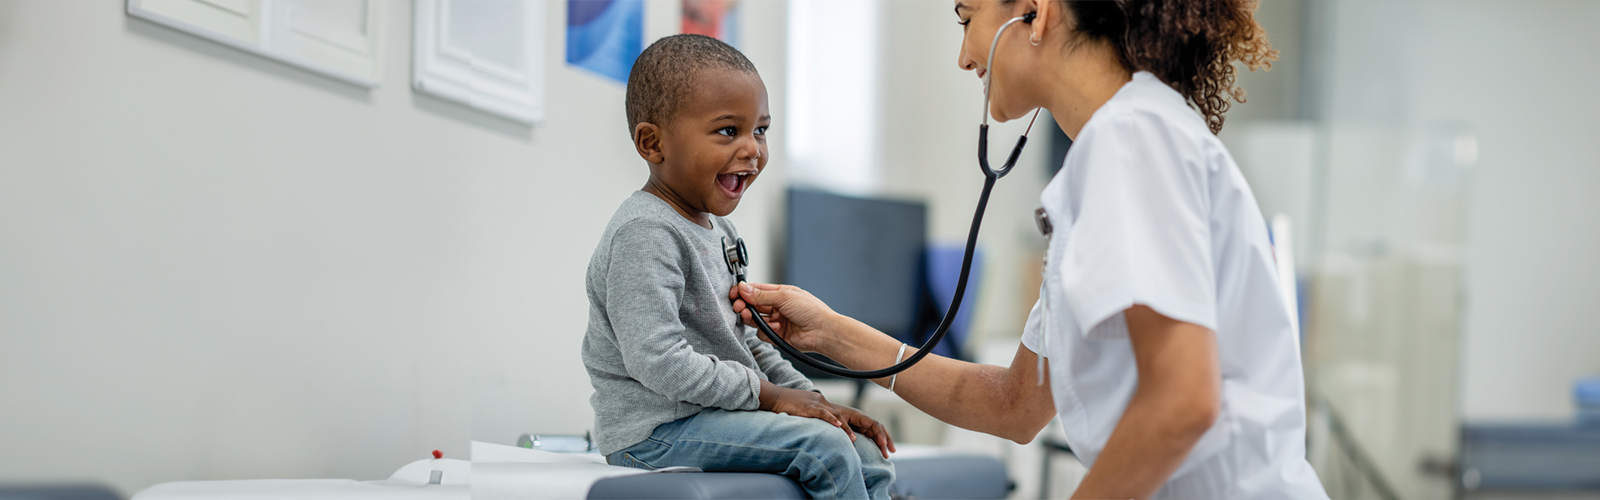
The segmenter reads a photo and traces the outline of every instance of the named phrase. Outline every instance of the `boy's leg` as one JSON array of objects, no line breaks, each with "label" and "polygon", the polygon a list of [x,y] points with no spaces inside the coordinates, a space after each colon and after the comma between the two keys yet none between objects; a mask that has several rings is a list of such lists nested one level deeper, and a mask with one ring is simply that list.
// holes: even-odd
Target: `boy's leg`
[{"label": "boy's leg", "polygon": [[881,451],[871,439],[858,434],[853,446],[861,461],[865,487],[869,498],[873,500],[889,500],[889,493],[896,476],[894,465],[882,456]]},{"label": "boy's leg", "polygon": [[[718,409],[707,409],[694,416],[660,426],[647,440],[617,454],[619,464],[655,468],[675,466],[694,466],[709,471],[780,473],[797,481],[811,498],[826,499],[838,498],[869,499],[863,461],[844,431],[821,420],[783,415],[762,411],[730,411]],[[881,481],[882,467],[874,470],[874,477]],[[892,482],[892,465],[888,473]],[[869,441],[861,437],[858,442]]]}]

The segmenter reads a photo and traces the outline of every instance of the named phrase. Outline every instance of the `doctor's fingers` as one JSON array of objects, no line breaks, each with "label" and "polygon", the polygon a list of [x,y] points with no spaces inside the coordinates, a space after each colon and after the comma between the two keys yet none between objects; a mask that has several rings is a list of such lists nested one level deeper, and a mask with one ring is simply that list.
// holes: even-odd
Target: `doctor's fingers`
[{"label": "doctor's fingers", "polygon": [[[785,336],[783,324],[769,319],[768,324],[776,334],[787,340],[788,336]],[[765,332],[758,329],[757,331],[758,339],[769,344],[773,343],[773,340],[767,336]]]},{"label": "doctor's fingers", "polygon": [[[735,313],[739,315],[741,322],[752,327],[757,326],[754,319],[753,315],[760,312],[754,308],[752,308],[740,301],[735,301],[732,306]],[[776,317],[772,312],[761,313],[767,323],[775,328],[778,326],[774,323]]]},{"label": "doctor's fingers", "polygon": [[756,294],[761,291],[776,291],[784,289],[785,285],[774,284],[755,282],[739,282],[729,289],[729,295],[730,299],[741,299],[748,295]]},{"label": "doctor's fingers", "polygon": [[752,283],[746,282],[737,284],[731,292],[737,294],[737,299],[741,299],[748,304],[763,312],[769,312],[775,308],[780,308],[792,299],[796,292],[800,289],[791,285],[784,285],[761,283]]},{"label": "doctor's fingers", "polygon": [[[741,301],[736,301],[733,305],[733,309],[739,316],[740,322],[747,326],[754,327],[758,326],[753,315],[760,311],[759,309],[751,308]],[[783,331],[786,322],[784,317],[779,313],[770,309],[765,312],[760,312],[766,323],[776,332],[780,335],[784,335]],[[764,336],[762,340],[767,340]]]},{"label": "doctor's fingers", "polygon": [[759,312],[765,315],[772,313],[774,309],[770,306],[764,307],[756,307],[739,298],[734,298],[732,305],[733,311],[740,314],[743,316],[748,316],[749,311],[754,311]]}]

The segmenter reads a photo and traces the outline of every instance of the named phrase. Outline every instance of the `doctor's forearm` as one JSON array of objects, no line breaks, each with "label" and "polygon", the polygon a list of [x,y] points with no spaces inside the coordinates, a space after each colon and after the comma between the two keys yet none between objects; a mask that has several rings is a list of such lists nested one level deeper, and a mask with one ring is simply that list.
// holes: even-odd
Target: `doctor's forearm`
[{"label": "doctor's forearm", "polygon": [[[895,381],[894,391],[903,399],[933,417],[961,428],[987,433],[1022,443],[1030,442],[1055,414],[1048,383],[1039,385],[1032,352],[1019,347],[1019,353],[1011,368],[971,363],[931,354],[912,367],[900,373]],[[835,323],[837,348],[823,354],[853,369],[876,369],[892,365],[902,343],[856,320],[841,316]],[[918,351],[916,347],[907,347],[903,359],[908,358]],[[872,380],[887,389],[891,378]]]}]

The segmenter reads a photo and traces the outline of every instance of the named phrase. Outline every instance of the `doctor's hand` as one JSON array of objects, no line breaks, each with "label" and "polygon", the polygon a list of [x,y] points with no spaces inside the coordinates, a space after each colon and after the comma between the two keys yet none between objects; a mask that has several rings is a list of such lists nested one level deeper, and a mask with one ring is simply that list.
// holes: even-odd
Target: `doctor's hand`
[{"label": "doctor's hand", "polygon": [[[760,312],[775,332],[796,348],[808,352],[818,352],[820,347],[833,345],[832,324],[837,314],[824,303],[809,293],[795,286],[758,283],[738,283],[731,289],[729,295],[733,301],[733,310],[738,314],[744,324],[754,327],[753,312]],[[772,342],[762,332],[760,336],[763,341]]]}]

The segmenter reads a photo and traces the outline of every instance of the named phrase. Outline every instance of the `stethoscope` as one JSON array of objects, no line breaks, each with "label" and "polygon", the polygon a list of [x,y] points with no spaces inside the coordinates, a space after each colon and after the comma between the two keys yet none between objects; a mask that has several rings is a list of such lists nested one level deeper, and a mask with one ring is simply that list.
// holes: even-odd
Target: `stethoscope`
[{"label": "stethoscope", "polygon": [[[851,370],[828,364],[805,355],[774,332],[761,315],[752,311],[752,318],[761,332],[792,359],[805,363],[823,372],[842,377],[862,379],[875,379],[891,376],[907,369],[924,358],[944,338],[954,321],[966,290],[980,226],[992,189],[997,180],[1010,172],[1018,159],[1031,131],[1032,121],[1025,132],[1018,140],[1006,161],[999,170],[992,169],[988,161],[987,148],[990,85],[994,72],[994,55],[998,42],[1005,30],[1016,22],[1031,23],[1037,15],[1031,12],[1010,20],[1003,24],[994,36],[989,53],[989,68],[984,77],[984,107],[978,142],[978,158],[985,180],[966,244],[960,275],[950,306],[936,330],[912,356],[889,367],[877,370]],[[723,238],[724,256],[729,269],[739,283],[745,281],[745,271],[749,263],[747,250],[742,238],[730,242]],[[1037,109],[1032,120],[1038,119]]]}]

